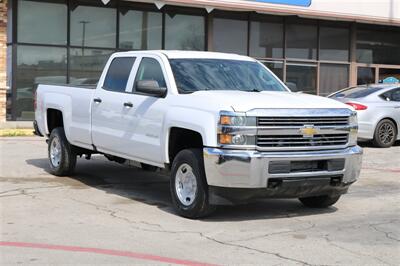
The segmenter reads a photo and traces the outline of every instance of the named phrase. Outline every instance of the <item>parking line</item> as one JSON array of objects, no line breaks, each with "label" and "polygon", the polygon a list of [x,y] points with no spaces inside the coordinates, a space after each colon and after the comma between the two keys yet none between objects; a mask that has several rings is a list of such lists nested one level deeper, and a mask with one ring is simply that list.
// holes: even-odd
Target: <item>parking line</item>
[{"label": "parking line", "polygon": [[75,252],[80,252],[91,253],[131,258],[143,260],[154,261],[179,265],[198,266],[211,266],[212,264],[203,263],[194,261],[176,259],[148,254],[126,251],[112,250],[108,249],[96,248],[83,247],[73,246],[57,245],[36,243],[16,242],[0,241],[0,246],[12,247],[25,248],[31,248],[53,250],[57,250]]}]

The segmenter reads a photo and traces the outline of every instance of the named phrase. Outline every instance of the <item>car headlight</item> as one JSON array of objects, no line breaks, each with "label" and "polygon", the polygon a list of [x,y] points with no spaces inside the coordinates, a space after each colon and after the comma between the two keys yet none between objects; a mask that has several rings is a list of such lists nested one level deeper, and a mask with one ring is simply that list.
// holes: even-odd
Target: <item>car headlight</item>
[{"label": "car headlight", "polygon": [[357,112],[353,112],[349,119],[350,130],[349,137],[349,144],[350,146],[354,146],[357,145],[358,129],[358,125]]},{"label": "car headlight", "polygon": [[255,146],[256,136],[256,117],[249,117],[242,113],[225,112],[221,112],[220,119],[219,118],[218,143],[221,145],[229,145],[240,146],[244,148],[251,148],[248,146]]}]

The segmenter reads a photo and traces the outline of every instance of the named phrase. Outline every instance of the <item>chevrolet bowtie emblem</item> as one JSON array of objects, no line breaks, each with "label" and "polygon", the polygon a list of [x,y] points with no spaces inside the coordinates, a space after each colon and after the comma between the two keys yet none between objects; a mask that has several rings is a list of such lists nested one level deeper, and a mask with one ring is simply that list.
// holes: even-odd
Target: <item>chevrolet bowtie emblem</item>
[{"label": "chevrolet bowtie emblem", "polygon": [[308,138],[312,138],[316,133],[317,135],[318,130],[313,126],[315,125],[305,125],[299,130],[300,132],[303,136],[303,137]]}]

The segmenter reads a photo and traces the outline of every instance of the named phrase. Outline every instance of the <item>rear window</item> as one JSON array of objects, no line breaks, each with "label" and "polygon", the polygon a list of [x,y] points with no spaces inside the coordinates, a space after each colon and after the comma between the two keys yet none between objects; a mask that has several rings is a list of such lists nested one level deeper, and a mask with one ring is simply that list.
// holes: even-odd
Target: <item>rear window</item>
[{"label": "rear window", "polygon": [[361,98],[365,97],[382,89],[384,89],[381,87],[355,87],[337,93],[331,96],[333,98]]}]

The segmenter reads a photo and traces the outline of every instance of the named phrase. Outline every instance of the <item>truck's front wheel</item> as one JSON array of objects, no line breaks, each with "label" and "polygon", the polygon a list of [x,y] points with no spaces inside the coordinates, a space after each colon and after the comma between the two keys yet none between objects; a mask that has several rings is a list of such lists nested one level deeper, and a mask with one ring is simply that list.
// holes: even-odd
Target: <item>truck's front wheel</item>
[{"label": "truck's front wheel", "polygon": [[51,173],[58,176],[63,176],[72,174],[75,168],[77,156],[73,149],[73,148],[66,138],[63,128],[59,127],[52,130],[48,143],[48,155],[50,166]]},{"label": "truck's front wheel", "polygon": [[304,204],[302,205],[304,205],[311,208],[326,208],[333,205],[339,200],[340,196],[341,195],[334,195],[336,196],[328,195],[326,195],[324,196],[307,197],[298,199]]},{"label": "truck's front wheel", "polygon": [[208,187],[205,174],[202,153],[200,149],[186,149],[179,152],[174,159],[172,167],[170,183],[170,187],[173,205],[177,212],[182,216],[189,218],[200,218],[208,215],[216,208],[208,203]]}]

